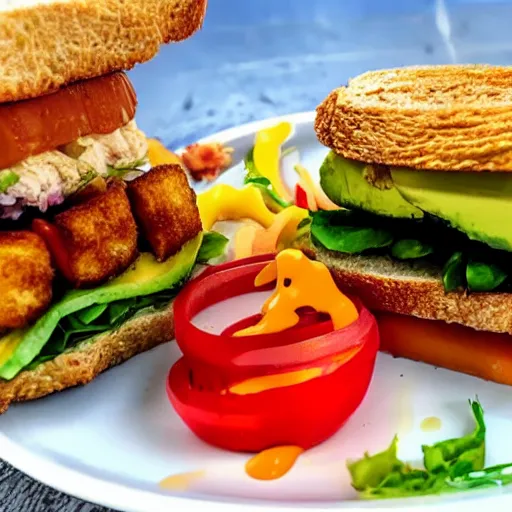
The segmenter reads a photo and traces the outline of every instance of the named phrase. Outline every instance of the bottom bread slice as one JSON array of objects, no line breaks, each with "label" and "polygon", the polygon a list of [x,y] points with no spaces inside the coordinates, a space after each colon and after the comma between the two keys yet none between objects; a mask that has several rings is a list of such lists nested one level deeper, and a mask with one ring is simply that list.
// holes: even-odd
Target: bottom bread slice
[{"label": "bottom bread slice", "polygon": [[297,241],[296,246],[302,250],[310,257],[322,262],[330,269],[339,288],[346,293],[359,297],[369,309],[413,316],[420,318],[455,323],[483,331],[512,334],[512,293],[481,293],[445,292],[440,268],[426,262],[418,261],[413,263],[394,260],[387,256],[369,255],[351,255],[330,251],[314,246],[309,238],[305,237]]},{"label": "bottom bread slice", "polygon": [[11,403],[36,399],[72,387],[86,384],[90,382],[101,373],[110,368],[124,362],[138,354],[149,350],[174,338],[173,308],[171,304],[164,309],[139,315],[129,320],[118,329],[101,335],[92,340],[81,343],[73,350],[60,355],[54,359],[40,364],[35,369],[23,371],[10,381],[0,380],[0,414],[4,413]]}]

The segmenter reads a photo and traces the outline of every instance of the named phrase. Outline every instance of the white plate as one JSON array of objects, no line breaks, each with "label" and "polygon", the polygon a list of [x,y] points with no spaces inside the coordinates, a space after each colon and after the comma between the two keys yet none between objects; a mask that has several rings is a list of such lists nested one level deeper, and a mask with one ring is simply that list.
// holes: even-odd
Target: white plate
[{"label": "white plate", "polygon": [[[417,510],[424,508],[476,510],[486,506],[512,505],[512,496],[507,488],[482,492],[418,499],[371,502],[358,501],[350,487],[345,464],[346,458],[360,457],[366,449],[373,452],[386,448],[396,432],[400,438],[399,456],[413,463],[421,460],[421,444],[461,435],[474,428],[467,400],[478,396],[485,410],[488,429],[487,465],[512,461],[512,392],[509,388],[455,373],[379,354],[374,378],[365,401],[341,431],[328,441],[305,454],[284,478],[269,482],[253,481],[243,473],[247,455],[227,453],[205,445],[190,433],[171,408],[165,393],[165,381],[168,370],[180,354],[175,344],[166,344],[102,375],[88,386],[71,390],[34,402],[12,407],[0,420],[0,455],[14,466],[46,484],[86,500],[121,510],[143,512],[147,511],[194,510],[199,504],[203,512],[306,507],[313,510],[405,507]],[[284,117],[295,124],[295,134],[291,144],[299,147],[306,167],[315,172],[327,151],[316,140],[313,128],[313,112]],[[254,133],[264,126],[276,123],[278,118],[229,130],[209,138],[235,147],[235,161],[239,163],[253,142]],[[224,312],[241,317],[258,309],[262,297],[242,302],[239,298],[236,307],[225,303],[204,314],[202,321],[220,327],[227,322]],[[205,469],[206,475],[185,492],[174,495],[158,487],[160,480],[172,474]],[[243,178],[242,163],[222,175],[220,181],[241,185]],[[436,432],[424,432],[420,427],[421,420],[434,415],[442,420],[442,428]]]}]

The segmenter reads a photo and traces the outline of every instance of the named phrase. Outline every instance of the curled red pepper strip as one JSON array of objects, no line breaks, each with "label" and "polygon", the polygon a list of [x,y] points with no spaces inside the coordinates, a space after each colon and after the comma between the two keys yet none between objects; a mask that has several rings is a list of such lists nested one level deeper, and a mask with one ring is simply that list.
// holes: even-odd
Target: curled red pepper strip
[{"label": "curled red pepper strip", "polygon": [[298,184],[297,183],[295,191],[296,201],[295,205],[301,208],[308,209],[309,209],[309,207],[307,195],[304,189]]},{"label": "curled red pepper strip", "polygon": [[[246,373],[252,365],[249,354],[254,351],[267,350],[270,357],[267,364],[273,369],[282,365],[288,367],[292,364],[304,364],[356,347],[373,324],[373,317],[356,298],[354,301],[360,312],[360,319],[341,331],[333,331],[330,320],[319,323],[301,323],[295,327],[282,332],[240,338],[236,341],[230,336],[208,333],[193,324],[193,318],[200,312],[208,307],[233,297],[252,292],[272,289],[273,285],[255,289],[254,279],[270,260],[274,259],[275,255],[263,255],[244,259],[209,268],[188,284],[177,297],[174,304],[175,336],[180,349],[190,357],[226,371],[236,371],[238,367],[243,366]],[[286,361],[280,364],[272,357],[283,351],[287,353]],[[262,360],[258,357],[259,361],[256,366],[261,371]],[[205,347],[216,347],[206,351]]]},{"label": "curled red pepper strip", "polygon": [[198,437],[215,446],[238,451],[258,451],[279,444],[296,445],[306,449],[323,441],[335,433],[361,403],[369,386],[379,345],[379,336],[375,319],[358,300],[353,300],[359,312],[359,319],[345,328],[334,331],[330,319],[325,315],[307,310],[300,313],[300,322],[294,327],[278,333],[240,337],[231,336],[235,331],[258,322],[260,315],[253,315],[227,328],[219,335],[204,332],[193,324],[194,317],[202,310],[222,300],[255,291],[254,278],[275,256],[268,254],[209,268],[186,286],[176,299],[174,309],[177,341],[184,355],[171,369],[167,382],[167,391],[170,401],[181,418]]}]

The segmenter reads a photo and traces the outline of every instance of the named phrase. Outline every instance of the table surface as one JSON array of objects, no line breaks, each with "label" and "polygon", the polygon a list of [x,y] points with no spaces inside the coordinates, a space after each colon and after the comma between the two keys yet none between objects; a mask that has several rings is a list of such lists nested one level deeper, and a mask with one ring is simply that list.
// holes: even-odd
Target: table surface
[{"label": "table surface", "polygon": [[[482,62],[496,64],[512,64],[512,42],[507,35],[512,12],[512,2],[464,0],[347,0],[343,2],[336,0],[259,0],[255,2],[241,2],[237,0],[211,0],[204,29],[190,40],[164,48],[153,61],[137,67],[129,73],[139,96],[138,124],[148,135],[160,138],[168,147],[175,148],[222,129],[258,119],[312,109],[335,87],[345,83],[350,77],[370,69],[417,64],[435,64],[455,62]],[[103,512],[107,509],[80,501],[35,482],[0,460],[0,512]]]}]

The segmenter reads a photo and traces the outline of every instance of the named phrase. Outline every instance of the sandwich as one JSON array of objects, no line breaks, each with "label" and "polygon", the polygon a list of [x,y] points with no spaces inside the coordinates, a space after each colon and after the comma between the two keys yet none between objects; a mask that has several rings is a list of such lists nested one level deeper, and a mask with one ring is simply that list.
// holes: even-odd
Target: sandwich
[{"label": "sandwich", "polygon": [[77,2],[66,1],[7,3],[0,12],[0,37],[2,44],[0,66],[0,274],[0,414],[6,411],[10,403],[38,398],[63,389],[88,383],[103,371],[173,338],[172,299],[193,271],[204,238],[196,197],[181,164],[151,166],[148,160],[148,141],[135,122],[137,97],[125,70],[154,56],[162,43],[184,40],[201,27],[207,0],[153,0]]},{"label": "sandwich", "polygon": [[360,297],[379,319],[382,349],[392,354],[455,370],[512,386],[512,228],[512,98],[510,94],[512,68],[477,65],[449,65],[443,66],[403,68],[368,72],[353,79],[345,86],[332,91],[317,109],[315,129],[319,141],[330,149],[320,169],[320,183],[323,190],[340,209],[313,213],[309,233],[300,243],[304,250],[330,267],[340,288],[346,292]]}]

